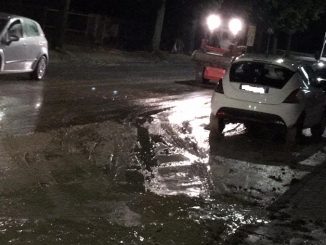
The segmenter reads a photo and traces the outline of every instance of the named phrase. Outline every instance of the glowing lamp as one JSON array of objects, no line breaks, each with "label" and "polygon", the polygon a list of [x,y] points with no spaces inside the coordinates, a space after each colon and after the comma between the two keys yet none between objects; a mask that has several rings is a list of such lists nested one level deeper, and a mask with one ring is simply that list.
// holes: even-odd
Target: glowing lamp
[{"label": "glowing lamp", "polygon": [[212,32],[218,28],[221,24],[221,18],[217,15],[213,14],[208,16],[206,22],[207,20],[207,25],[209,30]]},{"label": "glowing lamp", "polygon": [[233,35],[236,35],[242,30],[243,26],[242,21],[240,19],[236,18],[232,18],[229,23],[229,29]]}]

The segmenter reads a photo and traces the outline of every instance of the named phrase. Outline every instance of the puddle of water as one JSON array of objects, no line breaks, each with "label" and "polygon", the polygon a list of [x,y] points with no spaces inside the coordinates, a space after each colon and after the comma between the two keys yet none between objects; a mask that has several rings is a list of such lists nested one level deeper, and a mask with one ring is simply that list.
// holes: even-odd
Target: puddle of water
[{"label": "puddle of water", "polygon": [[[197,199],[201,200],[200,205],[189,207],[189,214],[191,219],[199,224],[215,222],[222,222],[224,227],[219,236],[218,234],[219,239],[223,239],[230,235],[235,233],[240,226],[255,224],[267,223],[266,213],[259,208],[254,206],[245,204],[239,199],[230,199],[223,197],[224,193],[221,192],[219,197],[215,195],[213,199],[211,194],[217,194],[212,187],[215,183],[212,180],[212,174],[209,153],[210,149],[209,138],[209,132],[205,128],[208,122],[209,108],[209,103],[206,103],[207,98],[192,97],[174,105],[174,109],[154,115],[146,122],[141,125],[141,132],[146,135],[147,140],[140,142],[144,149],[151,153],[150,159],[155,159],[155,163],[150,169],[146,168],[144,175],[151,176],[145,180],[145,189],[157,195],[168,198],[182,196],[187,197],[190,204]],[[144,159],[140,154],[140,157],[145,165],[148,157]],[[242,133],[243,129],[238,131],[238,134]]]},{"label": "puddle of water", "polygon": [[264,206],[268,206],[270,204],[287,191],[293,180],[299,180],[309,172],[294,170],[287,166],[279,166],[256,164],[248,162],[216,156],[211,156],[209,163],[210,167],[210,171],[213,189],[215,193],[232,196],[244,200]]},{"label": "puddle of water", "polygon": [[326,158],[325,154],[321,152],[311,156],[319,146],[297,146],[293,149],[287,148],[281,140],[277,139],[273,132],[264,132],[258,137],[248,135],[248,131],[243,124],[228,124],[224,130],[225,139],[215,142],[209,142],[209,131],[205,130],[210,110],[206,98],[193,96],[182,101],[170,102],[166,105],[174,109],[153,115],[148,122],[142,125],[151,139],[160,138],[159,142],[152,141],[152,157],[155,161],[155,166],[151,168],[145,183],[146,189],[155,194],[168,197],[184,195],[192,200],[199,198],[203,201],[200,206],[192,206],[191,216],[196,222],[211,221],[222,221],[226,227],[220,236],[225,238],[231,234],[236,233],[239,228],[248,225],[264,225],[270,222],[265,211],[260,207],[266,207],[287,191],[293,182],[299,180],[309,172],[305,170],[296,169],[298,159],[304,159],[299,164],[319,164],[321,160]]}]

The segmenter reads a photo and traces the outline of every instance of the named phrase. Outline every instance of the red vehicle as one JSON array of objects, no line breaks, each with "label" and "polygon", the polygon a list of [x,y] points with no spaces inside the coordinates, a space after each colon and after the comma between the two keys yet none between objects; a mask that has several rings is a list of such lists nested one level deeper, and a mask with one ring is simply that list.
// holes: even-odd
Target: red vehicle
[{"label": "red vehicle", "polygon": [[246,46],[232,46],[228,49],[225,49],[209,45],[206,40],[202,41],[201,49],[197,50],[192,54],[192,58],[196,65],[196,80],[205,83],[211,81],[219,81],[224,77],[226,70],[231,63],[234,58],[242,54],[246,51]]},{"label": "red vehicle", "polygon": [[207,26],[209,30],[208,38],[203,39],[199,50],[194,51],[192,58],[196,65],[196,80],[200,82],[217,81],[221,80],[224,77],[226,70],[234,58],[240,55],[246,51],[246,46],[238,46],[239,37],[244,36],[242,19],[236,18],[232,18],[228,20],[228,24],[227,27],[225,21],[218,15],[212,14],[207,17]]}]

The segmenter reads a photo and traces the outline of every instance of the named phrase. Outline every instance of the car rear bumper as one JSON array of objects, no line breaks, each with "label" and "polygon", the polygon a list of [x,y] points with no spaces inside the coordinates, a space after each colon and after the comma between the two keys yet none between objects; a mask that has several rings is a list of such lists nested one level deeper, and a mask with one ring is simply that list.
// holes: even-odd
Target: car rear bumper
[{"label": "car rear bumper", "polygon": [[303,106],[299,104],[291,104],[283,103],[275,105],[251,102],[232,99],[227,97],[223,94],[218,93],[214,93],[211,103],[211,111],[212,115],[222,118],[225,118],[234,121],[239,121],[243,122],[248,121],[253,121],[262,123],[266,123],[279,124],[284,125],[289,128],[295,125],[303,110]]},{"label": "car rear bumper", "polygon": [[246,122],[251,121],[268,124],[278,124],[285,125],[285,123],[282,118],[276,115],[260,112],[233,108],[225,107],[221,108],[220,108],[216,115],[219,118],[226,118],[231,121],[242,121]]}]

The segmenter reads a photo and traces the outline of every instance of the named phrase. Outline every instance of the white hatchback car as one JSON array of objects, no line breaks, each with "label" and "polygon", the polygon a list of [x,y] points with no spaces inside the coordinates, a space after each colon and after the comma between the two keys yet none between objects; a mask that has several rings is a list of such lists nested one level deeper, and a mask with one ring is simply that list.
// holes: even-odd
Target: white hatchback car
[{"label": "white hatchback car", "polygon": [[311,133],[313,137],[320,138],[324,132],[325,124],[325,114],[326,96],[317,80],[314,76],[313,70],[308,66],[302,65],[298,62],[284,58],[270,57],[254,55],[244,55],[239,57],[232,63],[225,76],[217,85],[213,94],[211,102],[210,128],[213,135],[222,134],[226,122],[230,121],[241,122],[250,122],[254,121],[269,124],[279,124],[284,125],[287,130],[287,140],[293,141],[302,133],[302,129],[307,128],[311,128]]},{"label": "white hatchback car", "polygon": [[24,17],[0,13],[0,74],[21,73],[30,73],[32,79],[41,80],[45,75],[49,58],[48,53],[48,42],[39,24],[35,21]]}]

